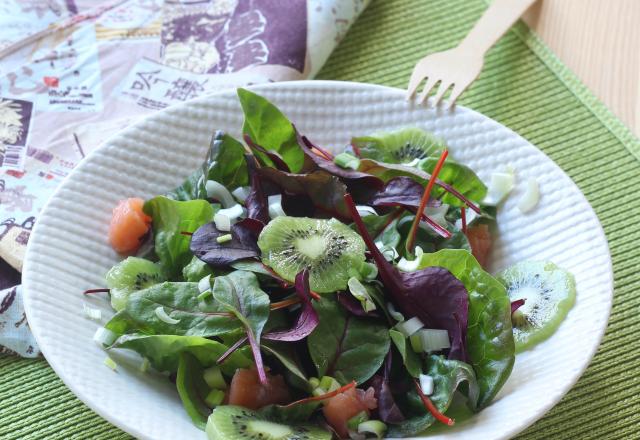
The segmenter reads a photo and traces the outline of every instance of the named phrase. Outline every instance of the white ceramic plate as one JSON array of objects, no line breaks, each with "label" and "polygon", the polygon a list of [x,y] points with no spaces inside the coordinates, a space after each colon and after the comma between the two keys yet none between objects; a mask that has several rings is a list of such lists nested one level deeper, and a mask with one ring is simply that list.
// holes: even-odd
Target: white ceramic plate
[{"label": "white ceramic plate", "polygon": [[[453,157],[471,166],[486,181],[490,173],[511,164],[517,171],[518,185],[498,215],[500,234],[494,246],[492,265],[495,270],[524,259],[549,259],[570,270],[577,277],[577,302],[556,334],[533,350],[518,356],[512,375],[494,403],[469,421],[451,428],[451,434],[429,437],[467,439],[503,439],[513,436],[544,415],[567,392],[584,371],[597,348],[606,326],[612,299],[612,267],[605,236],[593,210],[574,183],[548,157],[517,134],[485,116],[459,106],[454,111],[434,110],[406,102],[402,90],[352,83],[314,81],[273,84],[254,88],[277,104],[311,140],[335,150],[348,143],[351,136],[408,126],[420,126],[447,140]],[[41,213],[30,241],[23,272],[27,318],[45,357],[64,382],[88,406],[115,425],[142,439],[205,438],[205,434],[197,430],[184,412],[175,389],[166,379],[139,373],[123,361],[116,373],[104,366],[105,353],[91,340],[98,324],[82,316],[83,289],[104,286],[103,275],[119,259],[107,243],[107,231],[111,210],[118,200],[133,196],[148,198],[176,186],[200,164],[214,129],[222,129],[239,136],[243,118],[234,92],[230,90],[157,113],[116,135],[82,162],[64,182]],[[523,216],[515,206],[529,176],[538,179],[542,195],[538,208]],[[112,314],[104,301],[95,299],[95,306],[102,308],[104,320]]]}]

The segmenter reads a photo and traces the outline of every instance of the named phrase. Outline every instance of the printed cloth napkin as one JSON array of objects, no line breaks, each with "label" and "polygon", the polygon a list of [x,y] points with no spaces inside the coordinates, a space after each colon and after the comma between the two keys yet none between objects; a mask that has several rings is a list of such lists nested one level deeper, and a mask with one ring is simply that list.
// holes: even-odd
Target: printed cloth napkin
[{"label": "printed cloth napkin", "polygon": [[0,5],[0,259],[0,345],[23,356],[38,356],[39,350],[29,331],[22,303],[22,291],[18,286],[27,241],[40,210],[60,182],[88,154],[109,136],[150,113],[217,90],[265,82],[313,78],[370,0],[122,0],[97,3],[93,0],[3,0]]}]

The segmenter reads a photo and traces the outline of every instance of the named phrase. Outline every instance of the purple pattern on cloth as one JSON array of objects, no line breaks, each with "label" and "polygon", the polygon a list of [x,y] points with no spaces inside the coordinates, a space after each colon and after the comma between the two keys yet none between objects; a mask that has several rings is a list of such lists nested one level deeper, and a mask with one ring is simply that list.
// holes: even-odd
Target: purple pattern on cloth
[{"label": "purple pattern on cloth", "polygon": [[193,42],[205,43],[214,46],[219,56],[216,63],[208,68],[208,73],[229,73],[238,71],[247,67],[259,65],[280,65],[292,68],[302,73],[305,66],[307,47],[307,13],[306,0],[239,0],[235,9],[231,14],[213,15],[207,12],[197,12],[178,16],[164,23],[162,35],[163,51],[170,44],[176,42],[188,43]]}]

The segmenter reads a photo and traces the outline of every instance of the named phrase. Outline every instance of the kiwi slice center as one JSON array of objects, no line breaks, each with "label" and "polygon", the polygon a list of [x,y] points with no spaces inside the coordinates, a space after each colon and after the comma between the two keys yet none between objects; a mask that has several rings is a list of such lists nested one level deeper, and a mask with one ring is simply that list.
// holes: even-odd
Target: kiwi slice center
[{"label": "kiwi slice center", "polygon": [[293,430],[289,426],[263,420],[252,420],[247,423],[247,430],[252,434],[258,435],[259,437],[263,437],[275,439],[284,439],[293,434]]},{"label": "kiwi slice center", "polygon": [[324,255],[326,251],[326,241],[325,237],[318,235],[311,235],[305,238],[296,238],[294,241],[294,245],[299,252],[311,260],[315,260]]}]

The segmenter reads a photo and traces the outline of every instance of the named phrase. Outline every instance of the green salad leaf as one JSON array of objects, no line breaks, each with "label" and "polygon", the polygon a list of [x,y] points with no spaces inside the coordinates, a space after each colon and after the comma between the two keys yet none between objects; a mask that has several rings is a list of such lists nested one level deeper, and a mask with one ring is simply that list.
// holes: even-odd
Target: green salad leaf
[{"label": "green salad leaf", "polygon": [[[135,292],[130,295],[125,309],[129,317],[141,328],[147,329],[146,333],[170,335],[200,336],[207,337],[216,336],[242,328],[242,323],[214,302],[206,303],[198,299],[199,292],[197,282],[164,282],[143,290]],[[173,319],[180,321],[175,324],[170,324],[160,319],[155,311],[160,307]]]},{"label": "green salad leaf", "polygon": [[204,369],[196,357],[186,352],[179,355],[176,383],[177,390],[183,405],[183,406],[195,425],[198,429],[205,430],[207,419],[212,410],[204,403],[209,389],[203,377]]},{"label": "green salad leaf", "polygon": [[391,328],[389,331],[389,335],[391,339],[401,356],[405,366],[410,375],[417,378],[422,373],[421,368],[421,360],[418,354],[414,352],[409,343],[409,340],[400,332]]},{"label": "green salad leaf", "polygon": [[[487,191],[487,187],[480,179],[471,168],[448,159],[443,166],[438,176],[439,179],[451,185],[470,200],[479,203],[485,198]],[[463,205],[459,199],[451,194],[446,192],[443,188],[437,186],[432,189],[432,194],[436,197],[442,196],[441,201],[452,206],[459,207]],[[438,161],[438,157],[429,157],[419,162],[418,167],[427,172],[432,173]]]},{"label": "green salad leaf", "polygon": [[282,365],[291,375],[288,380],[300,388],[308,392],[312,391],[311,386],[307,377],[297,359],[297,355],[291,344],[281,343],[273,341],[270,341],[261,343],[261,347],[263,351],[277,359]]},{"label": "green salad leaf", "polygon": [[[119,337],[110,349],[120,348],[133,350],[149,360],[151,366],[159,372],[177,372],[180,353],[189,353],[196,357],[202,366],[207,367],[212,366],[230,347],[217,341],[197,336],[155,335],[144,335],[132,334]],[[236,368],[249,368],[253,363],[247,351],[244,347],[233,352],[221,365],[222,372],[227,375],[234,375]]]},{"label": "green salad leaf", "polygon": [[153,218],[153,230],[156,254],[159,258],[159,263],[170,280],[179,280],[182,276],[182,270],[191,260],[193,256],[189,248],[190,237],[182,233],[187,232],[192,233],[201,226],[213,220],[213,208],[206,200],[176,201],[163,196],[158,196],[146,202],[144,206],[144,212]]},{"label": "green salad leaf", "polygon": [[[474,371],[471,366],[463,362],[454,360],[448,360],[441,356],[432,355],[427,358],[425,373],[434,379],[434,393],[428,397],[440,412],[444,413],[450,406],[455,392],[462,384],[467,383],[464,390],[468,398],[468,406],[475,411],[479,390]],[[390,425],[387,435],[391,437],[406,437],[418,435],[435,422],[434,418],[424,407],[416,391],[412,390],[408,396],[408,403],[410,407],[411,416],[399,424]]]},{"label": "green salad leaf", "polygon": [[206,263],[198,258],[194,256],[189,263],[183,268],[182,273],[183,279],[188,282],[197,282],[206,276],[209,275],[213,276],[215,273],[213,269]]},{"label": "green salad leaf", "polygon": [[[240,88],[237,91],[240,103],[245,117],[243,127],[243,133],[249,136],[253,142],[268,150],[272,150],[279,154],[292,172],[296,173],[302,168],[304,161],[304,154],[298,144],[295,131],[292,124],[277,107],[264,98],[246,89]],[[266,154],[255,151],[263,163],[273,166],[272,162]]]},{"label": "green salad leaf", "polygon": [[386,324],[370,319],[359,318],[347,313],[335,299],[324,297],[313,304],[320,317],[320,322],[307,339],[308,348],[312,359],[318,371],[318,376],[332,375],[343,384],[354,380],[361,384],[369,379],[381,366],[390,347],[390,338]]},{"label": "green salad leaf", "polygon": [[420,269],[432,266],[444,267],[463,283],[469,294],[469,310],[466,342],[467,354],[476,374],[479,387],[478,407],[482,408],[489,404],[503,385],[510,374],[515,360],[515,348],[511,320],[510,300],[503,285],[489,274],[483,270],[478,262],[468,251],[445,249],[431,254],[423,254],[418,267]]},{"label": "green salad leaf", "polygon": [[248,170],[244,157],[245,151],[243,145],[235,139],[221,131],[216,131],[206,158],[200,168],[186,179],[180,186],[167,193],[168,197],[176,200],[183,201],[198,199],[207,199],[205,180],[215,180],[224,185],[230,190],[247,185],[249,181]]}]

